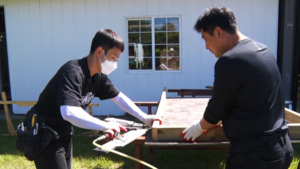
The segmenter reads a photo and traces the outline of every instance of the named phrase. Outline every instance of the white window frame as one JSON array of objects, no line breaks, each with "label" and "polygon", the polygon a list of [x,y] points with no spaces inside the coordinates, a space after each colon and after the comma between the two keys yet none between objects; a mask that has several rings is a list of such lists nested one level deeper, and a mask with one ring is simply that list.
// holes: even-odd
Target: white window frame
[{"label": "white window frame", "polygon": [[[171,73],[182,72],[182,44],[181,40],[182,28],[181,16],[177,15],[171,16],[156,16],[136,17],[126,17],[126,35],[127,41],[126,48],[127,50],[125,54],[126,58],[126,68],[129,73],[153,73],[151,72],[160,73]],[[156,70],[155,67],[155,18],[178,18],[179,20],[179,44],[178,42],[179,48],[179,61],[180,69],[178,70]],[[152,45],[152,69],[129,69],[129,46],[128,27],[128,21],[131,20],[142,20],[144,19],[151,19]]]}]

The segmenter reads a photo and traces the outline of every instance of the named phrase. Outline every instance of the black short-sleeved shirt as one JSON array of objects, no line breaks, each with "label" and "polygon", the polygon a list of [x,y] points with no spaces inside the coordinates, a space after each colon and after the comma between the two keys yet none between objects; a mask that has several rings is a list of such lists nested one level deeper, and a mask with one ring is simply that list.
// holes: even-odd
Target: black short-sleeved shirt
[{"label": "black short-sleeved shirt", "polygon": [[277,132],[288,128],[285,122],[284,105],[284,100],[282,92],[281,78],[275,58],[271,52],[266,46],[251,39],[245,39],[236,44],[232,49],[219,58],[215,65],[215,78],[214,82],[213,95],[209,102],[204,114],[204,118],[210,123],[215,124],[220,120],[222,120],[225,133],[231,143],[231,148],[232,152],[239,152],[246,151],[269,140]]},{"label": "black short-sleeved shirt", "polygon": [[99,73],[91,77],[90,74],[87,61],[87,56],[79,60],[73,60],[69,61],[62,66],[50,81],[40,95],[37,103],[35,107],[39,114],[43,115],[47,124],[54,127],[60,127],[71,126],[71,124],[63,119],[60,112],[60,105],[81,106],[84,110],[90,103],[95,96],[101,99],[101,100],[113,98],[119,94],[119,90],[113,85],[106,75]]}]

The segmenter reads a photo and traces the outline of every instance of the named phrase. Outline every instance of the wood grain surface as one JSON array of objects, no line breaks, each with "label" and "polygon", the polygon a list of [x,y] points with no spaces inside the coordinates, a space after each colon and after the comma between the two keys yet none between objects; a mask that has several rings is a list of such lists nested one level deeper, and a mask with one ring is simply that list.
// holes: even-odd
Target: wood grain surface
[{"label": "wood grain surface", "polygon": [[[209,100],[209,98],[165,98],[161,105],[159,103],[159,114],[163,116],[162,125],[157,125],[152,127],[153,132],[152,139],[156,141],[180,141],[183,139],[179,136],[183,130],[188,127],[193,123],[200,120],[203,116],[205,110]],[[286,120],[288,123],[290,135],[292,140],[300,140],[300,114],[289,109],[285,109]],[[227,140],[222,127],[216,127],[218,128],[213,128],[209,130],[206,134],[202,134],[196,141],[220,141]]]},{"label": "wood grain surface", "polygon": [[[151,139],[158,141],[182,141],[182,137],[180,135],[182,131],[193,123],[197,121],[201,120],[207,105],[209,98],[166,98],[163,103],[163,106],[160,102],[159,106],[160,108],[158,113],[163,116],[162,125],[152,127],[153,134]],[[218,128],[213,128],[209,130],[206,134],[202,134],[196,141],[214,141],[227,140],[222,127],[216,127]]]},{"label": "wood grain surface", "polygon": [[169,98],[167,99],[166,99],[164,108],[163,113],[163,122],[161,126],[159,127],[175,127],[175,128],[179,126],[182,127],[187,127],[192,124],[192,123],[201,119],[204,113],[207,104],[209,100],[209,98]]}]

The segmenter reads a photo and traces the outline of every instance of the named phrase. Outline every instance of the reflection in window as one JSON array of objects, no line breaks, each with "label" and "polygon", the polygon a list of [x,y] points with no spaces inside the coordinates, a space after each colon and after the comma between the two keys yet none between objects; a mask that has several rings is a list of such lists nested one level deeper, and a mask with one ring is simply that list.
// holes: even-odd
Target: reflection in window
[{"label": "reflection in window", "polygon": [[[129,60],[129,70],[140,70],[144,69],[161,71],[172,70],[180,70],[180,56],[179,21],[179,17],[171,17],[169,18],[164,17],[160,18],[138,19],[128,19],[128,38]],[[154,30],[151,30],[153,26]]]},{"label": "reflection in window", "polygon": [[152,36],[151,19],[146,19],[142,20],[128,20],[128,31],[129,63],[129,69],[131,70],[135,69],[139,70],[144,69],[152,69]]}]

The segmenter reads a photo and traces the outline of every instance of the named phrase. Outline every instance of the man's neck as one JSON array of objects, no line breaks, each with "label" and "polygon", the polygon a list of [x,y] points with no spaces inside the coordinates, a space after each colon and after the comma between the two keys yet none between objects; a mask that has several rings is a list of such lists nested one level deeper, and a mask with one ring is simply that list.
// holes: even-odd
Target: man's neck
[{"label": "man's neck", "polygon": [[242,41],[243,40],[248,38],[248,37],[244,35],[239,31],[237,31],[238,42]]},{"label": "man's neck", "polygon": [[100,65],[98,60],[96,59],[97,57],[92,54],[89,54],[87,57],[88,69],[89,67],[90,75],[91,77],[98,73],[99,73],[99,69]]},{"label": "man's neck", "polygon": [[233,48],[237,43],[243,40],[248,38],[239,31],[237,31],[236,34],[229,36],[227,37],[229,38],[228,42],[230,42],[228,45],[229,49],[228,47],[229,50]]},{"label": "man's neck", "polygon": [[221,57],[224,53],[232,49],[236,44],[242,40],[246,39],[247,37],[242,34],[242,33],[238,31],[234,34],[231,34],[227,32],[223,32],[226,34],[224,34],[223,43],[223,51],[222,55],[218,56],[216,56],[217,58]]}]

